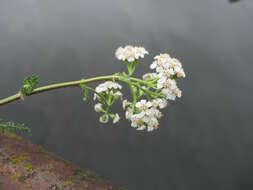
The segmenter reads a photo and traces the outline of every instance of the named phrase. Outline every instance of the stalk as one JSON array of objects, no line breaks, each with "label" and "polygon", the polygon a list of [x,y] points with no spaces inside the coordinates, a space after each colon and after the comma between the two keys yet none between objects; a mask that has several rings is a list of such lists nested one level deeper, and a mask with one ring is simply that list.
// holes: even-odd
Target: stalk
[{"label": "stalk", "polygon": [[[107,76],[93,77],[93,78],[77,80],[75,81],[65,82],[48,85],[40,87],[35,89],[29,94],[26,96],[31,96],[31,95],[40,93],[53,90],[58,89],[69,87],[79,87],[80,84],[84,84],[98,81],[105,80],[115,79],[118,77],[113,75],[109,75]],[[20,92],[16,94],[0,100],[0,106],[10,103],[17,100],[21,99],[21,95]]]},{"label": "stalk", "polygon": [[[29,94],[26,96],[30,96],[36,94],[37,94],[48,91],[64,88],[69,87],[79,87],[81,83],[82,84],[85,84],[99,81],[108,80],[120,80],[121,82],[121,77],[116,75],[108,75],[104,76],[94,77],[87,79],[83,79],[74,81],[58,83],[39,87],[35,89]],[[0,106],[2,106],[4,105],[18,100],[21,99],[21,94],[19,91],[18,93],[8,97],[0,100]],[[147,84],[146,81],[132,77],[128,78],[133,81],[139,82],[145,84]],[[123,79],[122,81],[124,82]]]}]

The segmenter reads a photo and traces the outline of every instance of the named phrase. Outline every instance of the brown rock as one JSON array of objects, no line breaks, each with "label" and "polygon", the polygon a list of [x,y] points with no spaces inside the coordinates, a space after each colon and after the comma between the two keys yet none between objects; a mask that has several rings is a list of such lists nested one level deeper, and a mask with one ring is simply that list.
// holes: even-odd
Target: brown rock
[{"label": "brown rock", "polygon": [[116,185],[111,184],[110,182],[99,177],[85,169],[82,169],[54,155],[47,152],[42,148],[36,145],[30,143],[18,136],[8,133],[0,133],[0,190],[124,190]]}]

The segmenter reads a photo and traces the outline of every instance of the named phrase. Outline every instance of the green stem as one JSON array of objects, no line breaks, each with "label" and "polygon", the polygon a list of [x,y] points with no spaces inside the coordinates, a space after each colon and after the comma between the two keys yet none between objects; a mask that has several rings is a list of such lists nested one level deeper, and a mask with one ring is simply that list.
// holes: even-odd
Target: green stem
[{"label": "green stem", "polygon": [[[93,77],[93,78],[77,80],[77,81],[66,82],[53,84],[41,87],[34,89],[28,96],[35,94],[36,94],[52,90],[69,87],[78,87],[80,84],[84,84],[98,81],[105,80],[111,80],[116,78],[118,77],[113,75],[109,75],[107,76]],[[7,104],[20,99],[21,98],[21,94],[20,92],[16,94],[0,100],[0,106],[3,105]]]},{"label": "green stem", "polygon": [[[69,87],[78,87],[81,85],[79,84],[84,84],[94,82],[106,80],[117,80],[124,82],[126,81],[120,79],[122,79],[122,77],[121,76],[113,75],[106,75],[108,76],[103,76],[95,77],[87,79],[83,79],[74,81],[59,83],[48,85],[34,89],[31,93],[26,96],[31,96],[31,95],[40,93],[53,90]],[[20,92],[18,93],[13,95],[6,98],[0,100],[0,106],[16,101],[20,99],[21,99],[21,94]],[[128,78],[132,81],[139,82],[143,84],[151,84],[147,82],[137,78],[131,77]]]},{"label": "green stem", "polygon": [[130,84],[129,86],[130,88],[133,100],[133,105],[135,105],[137,100],[136,93],[134,91],[134,85]]}]

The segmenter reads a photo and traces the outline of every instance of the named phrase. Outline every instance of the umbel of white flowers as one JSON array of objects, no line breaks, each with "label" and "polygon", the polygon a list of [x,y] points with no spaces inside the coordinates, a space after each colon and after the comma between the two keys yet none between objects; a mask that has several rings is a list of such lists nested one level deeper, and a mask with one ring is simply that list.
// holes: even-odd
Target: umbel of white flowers
[{"label": "umbel of white flowers", "polygon": [[139,59],[144,57],[148,53],[146,49],[142,47],[134,47],[129,45],[124,47],[120,47],[116,50],[115,55],[117,59],[123,61],[128,70],[128,74],[124,73],[118,74],[120,81],[126,82],[130,87],[132,95],[132,100],[123,100],[123,96],[121,92],[122,86],[114,81],[107,81],[98,85],[95,89],[94,98],[98,102],[94,107],[95,111],[103,114],[99,118],[101,123],[106,123],[111,119],[113,123],[119,122],[120,118],[118,113],[110,113],[110,107],[118,100],[122,100],[123,109],[125,110],[125,118],[130,121],[132,127],[138,130],[143,130],[152,131],[158,128],[159,120],[162,116],[161,109],[164,109],[168,104],[168,100],[174,100],[181,97],[181,91],[177,86],[176,79],[185,77],[185,73],[179,60],[175,58],[170,57],[170,55],[165,53],[154,57],[154,62],[149,66],[155,72],[143,74],[143,80],[139,80],[134,82],[130,80],[130,79],[133,74],[136,67],[139,63]]}]

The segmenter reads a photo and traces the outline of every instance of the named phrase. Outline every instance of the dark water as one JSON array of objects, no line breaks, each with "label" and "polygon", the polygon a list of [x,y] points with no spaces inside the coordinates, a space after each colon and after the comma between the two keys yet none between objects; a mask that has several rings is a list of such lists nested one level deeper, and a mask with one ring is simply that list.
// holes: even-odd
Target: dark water
[{"label": "dark water", "polygon": [[[92,102],[82,103],[79,89],[65,89],[30,97],[24,102],[19,102],[0,107],[1,118],[23,122],[32,128],[33,134],[30,138],[32,142],[43,146],[49,150],[62,156],[81,166],[88,168],[131,190],[204,190],[224,190],[253,189],[253,100],[253,64],[253,1],[247,0],[232,4],[225,0],[140,0],[136,1],[110,0],[103,1],[95,0],[0,0],[0,98],[16,93],[25,75],[36,73],[40,75],[40,84],[80,79],[80,78],[112,73],[125,69],[114,57],[114,51],[118,46],[127,44],[142,45],[148,49],[151,55],[145,59],[138,69],[137,75],[147,72],[153,56],[160,52],[168,52],[183,62],[187,78],[179,84],[183,92],[183,98],[171,104],[161,122],[159,130],[152,133],[140,133],[131,128],[126,120],[115,126],[103,125],[98,122],[98,115],[93,111]],[[115,108],[120,111],[120,104]]]}]

